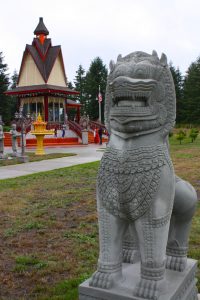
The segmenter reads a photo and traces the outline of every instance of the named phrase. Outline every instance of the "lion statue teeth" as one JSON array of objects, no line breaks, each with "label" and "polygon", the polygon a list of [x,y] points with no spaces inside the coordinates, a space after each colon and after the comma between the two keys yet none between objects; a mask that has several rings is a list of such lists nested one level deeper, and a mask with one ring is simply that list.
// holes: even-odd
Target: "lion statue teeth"
[{"label": "lion statue teeth", "polygon": [[110,289],[123,278],[122,269],[122,262],[131,263],[140,260],[141,272],[140,279],[134,291],[134,295],[143,299],[159,299],[160,292],[165,281],[165,268],[171,269],[180,272],[185,269],[187,262],[187,250],[189,230],[197,199],[196,193],[193,187],[188,183],[175,176],[173,166],[169,154],[168,135],[175,122],[176,97],[173,81],[167,62],[167,57],[163,53],[160,60],[155,50],[152,54],[141,52],[134,52],[124,57],[119,55],[116,63],[111,61],[107,85],[105,109],[106,126],[110,134],[110,140],[101,161],[97,181],[97,202],[99,221],[100,251],[97,270],[93,275],[90,281],[90,286],[106,289]]}]

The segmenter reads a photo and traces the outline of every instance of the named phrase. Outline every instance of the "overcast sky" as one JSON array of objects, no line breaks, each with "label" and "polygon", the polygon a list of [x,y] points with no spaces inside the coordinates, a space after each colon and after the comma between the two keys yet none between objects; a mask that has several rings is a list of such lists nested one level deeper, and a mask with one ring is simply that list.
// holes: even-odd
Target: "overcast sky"
[{"label": "overcast sky", "polygon": [[126,55],[134,51],[143,51],[151,53],[154,48],[160,56],[163,51],[167,55],[168,61],[172,61],[175,67],[179,67],[182,73],[185,73],[189,66],[200,54],[200,0],[55,0],[3,0],[0,5],[1,14],[0,19],[0,49],[3,53],[11,75],[15,69],[19,71],[23,52],[26,44],[31,44],[34,36],[33,32],[37,25],[40,17],[43,17],[46,26],[50,33],[49,36],[52,40],[53,45],[61,45],[67,77],[70,82],[74,80],[78,67],[81,63],[85,70],[88,70],[91,62],[97,56],[101,57],[104,63],[108,66],[111,59],[116,60],[118,54]]}]

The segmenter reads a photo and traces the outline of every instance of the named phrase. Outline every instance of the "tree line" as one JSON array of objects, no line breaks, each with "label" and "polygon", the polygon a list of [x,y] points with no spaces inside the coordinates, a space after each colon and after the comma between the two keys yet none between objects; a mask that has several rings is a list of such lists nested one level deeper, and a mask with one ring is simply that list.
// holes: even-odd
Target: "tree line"
[{"label": "tree line", "polygon": [[8,67],[6,63],[4,63],[4,59],[3,54],[4,53],[0,52],[0,117],[1,115],[3,121],[6,125],[10,125],[10,123],[13,118],[15,111],[16,111],[17,101],[16,97],[11,98],[5,95],[4,92],[8,90],[8,88],[15,88],[17,83],[18,75],[16,69],[10,79],[9,76],[7,72],[8,71]]},{"label": "tree line", "polygon": [[[97,120],[99,117],[99,106],[98,99],[99,87],[103,100],[101,103],[102,108],[101,111],[102,115],[100,119],[104,120],[104,109],[106,86],[108,71],[106,66],[100,57],[97,57],[92,60],[88,70],[85,70],[82,65],[79,65],[73,82],[68,82],[68,87],[76,90],[80,92],[79,97],[71,99],[77,100],[82,104],[81,109],[81,114],[86,113],[93,120]],[[200,125],[200,57],[198,57],[189,67],[185,75],[181,74],[180,69],[175,67],[171,62],[170,64],[170,68],[174,81],[176,93],[177,104],[177,114],[176,121],[177,125],[184,124],[191,124]],[[4,94],[7,89],[16,87],[18,75],[15,70],[13,74],[9,79],[7,64],[4,61],[3,53],[0,51],[0,113],[5,124],[10,124],[10,122],[13,118],[17,107],[17,99],[14,97],[9,97]]]},{"label": "tree line", "polygon": [[186,72],[185,76],[182,75],[179,69],[174,67],[172,63],[170,63],[170,68],[174,81],[176,93],[176,124],[180,126],[183,125],[200,125],[200,56],[195,60],[197,61],[193,61]]},{"label": "tree line", "polygon": [[74,81],[74,86],[71,82],[69,87],[70,87],[80,92],[79,99],[81,105],[81,113],[88,115],[91,120],[97,120],[99,117],[99,104],[98,99],[99,89],[102,96],[103,101],[101,103],[101,120],[104,120],[104,110],[105,96],[106,86],[108,71],[106,66],[100,57],[96,57],[91,63],[87,73],[84,69],[82,65],[79,65]]}]

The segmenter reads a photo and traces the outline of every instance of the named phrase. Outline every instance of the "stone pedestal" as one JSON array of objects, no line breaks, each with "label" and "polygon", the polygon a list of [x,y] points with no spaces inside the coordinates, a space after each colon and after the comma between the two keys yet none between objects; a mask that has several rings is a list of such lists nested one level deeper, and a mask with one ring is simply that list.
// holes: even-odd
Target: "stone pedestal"
[{"label": "stone pedestal", "polygon": [[12,157],[18,157],[20,154],[16,151],[13,152],[9,155]]},{"label": "stone pedestal", "polygon": [[83,130],[82,131],[82,144],[84,145],[88,145],[88,131],[89,130],[85,129]]},{"label": "stone pedestal", "polygon": [[29,162],[29,156],[25,155],[24,156],[20,155],[17,157],[17,159],[18,161],[24,163]]},{"label": "stone pedestal", "polygon": [[[116,286],[109,290],[101,289],[89,286],[89,279],[87,280],[79,286],[79,300],[133,300],[150,299],[148,298],[142,298],[133,296],[133,291],[139,281],[140,277],[140,262],[135,264],[123,264],[123,281],[116,284]],[[166,283],[162,290],[158,300],[198,300],[195,275],[197,266],[197,261],[188,258],[187,266],[184,272],[178,272],[170,270],[166,270]]]}]

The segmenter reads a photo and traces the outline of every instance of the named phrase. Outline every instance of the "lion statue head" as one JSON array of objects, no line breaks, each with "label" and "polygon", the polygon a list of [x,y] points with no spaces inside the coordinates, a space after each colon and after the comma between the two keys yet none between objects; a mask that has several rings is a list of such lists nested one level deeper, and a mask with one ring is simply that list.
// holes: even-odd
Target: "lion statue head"
[{"label": "lion statue head", "polygon": [[124,138],[147,134],[153,132],[158,132],[163,135],[167,135],[175,123],[175,90],[172,76],[167,63],[167,58],[165,54],[162,54],[160,60],[155,50],[152,55],[142,52],[136,51],[124,57],[119,55],[116,64],[112,60],[110,63],[110,73],[108,77],[106,94],[105,115],[105,121],[108,131],[116,134]]}]

